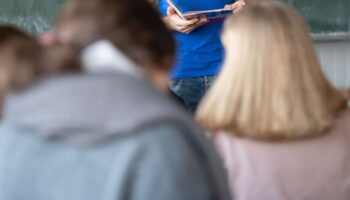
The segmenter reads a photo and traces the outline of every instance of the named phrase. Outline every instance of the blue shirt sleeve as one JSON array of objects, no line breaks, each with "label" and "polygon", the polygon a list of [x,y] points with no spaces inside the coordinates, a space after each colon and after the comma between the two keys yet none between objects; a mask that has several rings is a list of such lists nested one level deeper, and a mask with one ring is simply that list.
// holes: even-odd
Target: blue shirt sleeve
[{"label": "blue shirt sleeve", "polygon": [[166,0],[159,0],[159,7],[160,13],[164,16],[168,15],[167,14],[167,10],[169,6],[169,5]]}]

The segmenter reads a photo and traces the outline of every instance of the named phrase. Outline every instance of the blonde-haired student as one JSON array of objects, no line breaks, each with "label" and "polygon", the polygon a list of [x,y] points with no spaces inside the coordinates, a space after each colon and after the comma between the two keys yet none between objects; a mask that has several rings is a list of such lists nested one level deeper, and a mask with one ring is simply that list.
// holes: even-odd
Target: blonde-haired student
[{"label": "blonde-haired student", "polygon": [[214,85],[199,107],[197,115],[197,120],[211,131],[213,139],[225,163],[228,173],[231,191],[235,200],[279,200],[284,199],[333,200],[345,200],[350,198],[350,113],[347,107],[348,95],[344,90],[337,89],[329,83],[322,72],[309,32],[303,20],[294,9],[279,1],[262,1],[253,4],[226,22],[222,38],[226,53],[226,57],[223,68]]}]

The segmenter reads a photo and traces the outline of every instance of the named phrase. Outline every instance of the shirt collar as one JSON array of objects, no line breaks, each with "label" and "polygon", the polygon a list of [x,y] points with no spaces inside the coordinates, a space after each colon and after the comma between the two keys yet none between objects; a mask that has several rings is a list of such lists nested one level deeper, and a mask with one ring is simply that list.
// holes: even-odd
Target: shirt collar
[{"label": "shirt collar", "polygon": [[139,66],[132,61],[122,52],[117,48],[110,42],[106,40],[100,40],[90,45],[83,50],[81,54],[81,59],[84,69],[88,72],[112,71],[118,71],[130,75],[140,77],[142,74]]}]

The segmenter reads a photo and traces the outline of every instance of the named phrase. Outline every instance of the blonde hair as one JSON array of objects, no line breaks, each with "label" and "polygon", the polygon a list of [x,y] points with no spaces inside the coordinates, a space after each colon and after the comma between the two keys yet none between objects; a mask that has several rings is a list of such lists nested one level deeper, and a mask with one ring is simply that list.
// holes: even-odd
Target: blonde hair
[{"label": "blonde hair", "polygon": [[222,38],[226,51],[226,57],[223,68],[214,85],[202,102],[197,113],[197,118],[199,122],[212,131],[225,131],[241,136],[260,139],[285,139],[309,137],[324,133],[332,125],[337,113],[346,108],[347,98],[342,91],[335,89],[326,79],[321,70],[319,62],[309,35],[309,31],[302,19],[294,9],[279,1],[262,1],[249,6],[238,14],[226,20]]}]

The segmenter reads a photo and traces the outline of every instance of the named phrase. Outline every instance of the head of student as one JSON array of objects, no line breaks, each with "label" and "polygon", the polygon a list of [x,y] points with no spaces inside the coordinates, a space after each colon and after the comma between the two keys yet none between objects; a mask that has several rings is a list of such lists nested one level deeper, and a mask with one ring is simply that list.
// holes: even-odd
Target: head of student
[{"label": "head of student", "polygon": [[[0,68],[0,101],[2,105],[4,97],[7,93],[20,90],[30,85],[41,76],[72,71],[77,71],[80,67],[80,66],[77,56],[72,49],[65,47],[56,48],[59,46],[47,48],[43,47],[36,38],[14,27],[6,25],[2,25],[0,28],[0,61],[1,59]],[[45,65],[50,62],[49,66]],[[55,60],[50,58],[55,57]]]},{"label": "head of student", "polygon": [[162,21],[154,7],[147,0],[70,0],[64,7],[56,22],[56,30],[61,40],[65,43],[71,43],[79,49],[82,49],[99,40],[107,40],[111,42],[131,60],[143,68],[143,70],[152,76],[154,71],[161,72],[166,75],[171,68],[172,63],[175,50],[175,44],[171,35]]},{"label": "head of student", "polygon": [[337,89],[330,84],[322,72],[308,29],[303,20],[294,9],[279,1],[260,1],[251,5],[233,17],[229,18],[226,22],[222,36],[222,40],[226,50],[226,57],[222,71],[213,87],[201,105],[197,117],[202,124],[215,132],[226,131],[239,136],[261,139],[292,139],[310,137],[324,133],[332,124],[338,113],[346,108],[347,96],[342,90]]},{"label": "head of student", "polygon": [[30,83],[39,72],[41,67],[41,55],[42,49],[40,45],[36,39],[13,27],[5,25],[0,26],[0,90],[1,103],[6,93],[13,89],[18,89],[22,88]]}]

